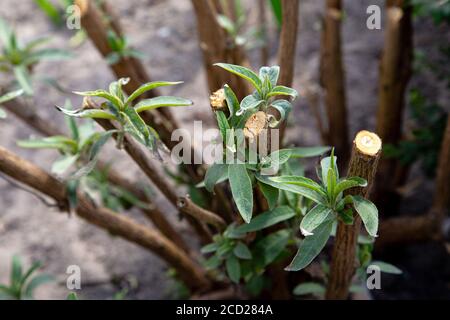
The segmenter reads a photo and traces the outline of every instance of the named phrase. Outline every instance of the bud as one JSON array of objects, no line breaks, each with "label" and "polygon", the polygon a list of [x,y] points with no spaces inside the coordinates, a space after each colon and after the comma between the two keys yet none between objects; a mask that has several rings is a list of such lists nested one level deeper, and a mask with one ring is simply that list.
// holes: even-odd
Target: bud
[{"label": "bud", "polygon": [[223,88],[214,92],[210,97],[210,103],[213,110],[214,111],[222,111],[226,109],[227,108],[225,96],[225,92]]}]

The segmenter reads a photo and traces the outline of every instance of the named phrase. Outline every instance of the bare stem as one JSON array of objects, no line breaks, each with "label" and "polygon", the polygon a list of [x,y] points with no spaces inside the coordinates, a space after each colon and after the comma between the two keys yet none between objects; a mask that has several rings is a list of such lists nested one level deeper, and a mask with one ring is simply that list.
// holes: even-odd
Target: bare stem
[{"label": "bare stem", "polygon": [[[109,232],[150,250],[158,255],[174,267],[178,272],[183,281],[191,288],[195,290],[202,289],[206,289],[210,286],[210,282],[207,278],[204,271],[184,252],[177,247],[174,243],[158,232],[135,222],[129,218],[114,212],[106,208],[97,207],[82,194],[78,195],[76,211],[77,215],[87,221]],[[43,193],[52,198],[59,203],[61,208],[67,207],[67,198],[65,185],[40,168],[1,147],[0,148],[0,170],[16,180]]]},{"label": "bare stem", "polygon": [[[361,221],[359,216],[355,215],[353,225],[347,225],[340,221],[338,223],[332,256],[332,260],[326,295],[326,299],[346,299],[348,295],[349,289],[356,267],[355,255],[357,240],[360,231]],[[377,135],[367,131],[361,131],[357,135],[353,143],[353,147],[347,176],[352,177],[357,176],[367,180],[369,185],[365,188],[351,188],[345,195],[358,195],[367,197],[373,182],[381,152],[381,141]]]}]

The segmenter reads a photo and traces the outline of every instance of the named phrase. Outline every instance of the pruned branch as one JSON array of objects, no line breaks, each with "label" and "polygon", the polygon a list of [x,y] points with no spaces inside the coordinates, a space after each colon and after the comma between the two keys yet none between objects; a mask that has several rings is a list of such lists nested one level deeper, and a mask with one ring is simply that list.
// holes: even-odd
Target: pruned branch
[{"label": "pruned branch", "polygon": [[[210,282],[207,278],[204,271],[184,252],[177,247],[174,243],[158,232],[135,222],[129,218],[114,212],[106,208],[97,207],[82,194],[80,193],[77,200],[76,212],[79,217],[109,232],[141,246],[155,253],[174,267],[187,285],[194,290],[202,290],[206,289],[210,286]],[[1,147],[0,148],[0,170],[14,179],[31,187],[52,198],[63,206],[68,203],[65,185],[40,168]]]},{"label": "pruned branch", "polygon": [[246,81],[217,67],[213,66],[214,63],[225,62],[240,65],[248,65],[248,61],[245,53],[242,47],[235,44],[228,37],[225,30],[221,27],[217,21],[218,11],[216,7],[220,5],[211,0],[192,0],[192,4],[196,15],[198,35],[208,82],[209,91],[213,92],[219,89],[225,84],[229,84],[233,89],[237,96],[241,99],[250,93],[250,89]]},{"label": "pruned branch", "polygon": [[[387,1],[387,9],[384,45],[380,66],[379,87],[379,99],[378,103],[376,131],[385,144],[397,145],[402,138],[402,130],[405,94],[406,90],[412,71],[413,47],[412,7],[401,0],[394,0],[392,1]],[[404,179],[393,178],[398,174],[400,164],[394,159],[382,159],[378,174],[374,197],[375,200],[381,209],[388,212],[390,208],[397,207],[399,195],[394,191]]]},{"label": "pruned branch", "polygon": [[[282,27],[280,37],[280,42],[278,50],[278,62],[280,69],[279,84],[289,87],[291,87],[293,82],[295,67],[295,57],[297,40],[299,9],[299,0],[282,0]],[[280,141],[282,142],[286,126],[286,122],[282,122],[280,129]]]},{"label": "pruned branch", "polygon": [[348,148],[348,128],[346,98],[345,87],[345,77],[342,54],[341,41],[341,31],[342,9],[340,0],[327,0],[325,15],[323,25],[321,49],[321,65],[320,80],[325,92],[325,102],[328,118],[328,143],[336,148],[336,152],[342,160],[341,164],[347,163],[349,155]]},{"label": "pruned branch", "polygon": [[[334,244],[330,272],[326,294],[326,299],[345,299],[347,298],[351,281],[355,271],[355,257],[357,240],[361,226],[361,218],[356,214],[352,225],[347,225],[343,222],[339,220]],[[359,195],[367,198],[374,180],[382,145],[380,139],[376,134],[366,131],[360,131],[357,135],[353,143],[353,147],[347,176],[352,177],[356,176],[366,179],[368,183],[367,188],[353,188],[346,192],[345,195]]]}]

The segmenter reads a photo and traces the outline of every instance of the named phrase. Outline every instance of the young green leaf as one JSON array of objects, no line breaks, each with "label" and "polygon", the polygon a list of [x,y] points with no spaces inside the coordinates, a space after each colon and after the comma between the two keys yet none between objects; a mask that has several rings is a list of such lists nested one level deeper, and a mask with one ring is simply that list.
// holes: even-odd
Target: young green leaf
[{"label": "young green leaf", "polygon": [[0,97],[0,104],[1,104],[14,99],[23,94],[24,90],[23,89],[19,89],[5,94],[1,96]]},{"label": "young green leaf", "polygon": [[305,158],[319,156],[331,150],[331,147],[325,146],[323,146],[318,147],[305,147],[291,148],[292,151],[291,158]]},{"label": "young green leaf", "polygon": [[226,116],[225,116],[224,112],[220,111],[217,111],[216,114],[217,122],[221,136],[223,141],[226,141],[227,137],[227,130],[230,130],[231,128]]},{"label": "young green leaf", "polygon": [[270,97],[282,95],[286,95],[291,97],[295,99],[298,95],[297,91],[294,89],[288,87],[282,86],[277,86],[272,89],[272,91],[266,96],[269,97]]},{"label": "young green leaf", "polygon": [[294,295],[314,295],[323,296],[325,293],[325,287],[322,285],[318,283],[310,282],[306,282],[296,286],[293,291]]},{"label": "young green leaf", "polygon": [[226,102],[230,113],[230,117],[231,119],[235,116],[235,112],[237,112],[239,110],[240,106],[239,102],[235,94],[231,88],[227,85],[224,85],[224,90]]},{"label": "young green leaf", "polygon": [[226,268],[228,276],[232,282],[236,283],[240,283],[239,282],[241,276],[241,272],[240,265],[238,260],[235,255],[230,255],[226,260]]},{"label": "young green leaf", "polygon": [[124,105],[123,104],[121,100],[117,97],[106,91],[101,89],[93,91],[85,91],[83,92],[75,91],[72,93],[83,96],[98,97],[103,98],[120,108]]},{"label": "young green leaf", "polygon": [[255,109],[265,102],[262,100],[257,98],[253,95],[247,95],[241,102],[240,107],[236,114],[238,116],[242,115],[244,112]]},{"label": "young green leaf", "polygon": [[31,82],[31,77],[25,65],[18,65],[14,67],[14,73],[17,81],[21,87],[24,91],[25,94],[29,95],[33,94],[33,90]]},{"label": "young green leaf", "polygon": [[331,163],[334,163],[334,169],[336,173],[336,177],[338,180],[339,176],[337,166],[337,157],[335,156],[334,155],[332,160],[332,157],[326,157],[322,159],[320,163],[321,169],[321,179],[323,183],[326,187],[327,184],[328,178],[328,172],[331,167]]},{"label": "young green leaf", "polygon": [[400,269],[393,265],[385,262],[379,261],[374,261],[370,263],[370,265],[374,265],[379,267],[381,272],[392,274],[400,274],[404,273]]},{"label": "young green leaf", "polygon": [[297,271],[301,270],[309,265],[313,260],[322,250],[325,246],[330,236],[332,230],[332,226],[334,221],[332,218],[323,222],[320,226],[316,228],[314,235],[306,237],[301,243],[297,253],[290,265],[285,268],[286,271]]},{"label": "young green leaf", "polygon": [[267,201],[270,210],[273,210],[277,204],[278,203],[279,193],[278,189],[271,186],[258,181],[258,186],[260,190],[263,194]]},{"label": "young green leaf", "polygon": [[375,237],[377,236],[378,228],[378,210],[374,204],[368,200],[360,196],[353,196],[353,206],[360,216],[367,231],[370,236]]},{"label": "young green leaf", "polygon": [[346,178],[339,182],[336,187],[334,191],[334,196],[336,197],[342,192],[348,189],[356,187],[366,187],[368,182],[364,179],[357,177],[349,177],[351,178]]},{"label": "young green leaf", "polygon": [[292,108],[292,104],[289,101],[281,99],[282,100],[276,100],[271,103],[271,107],[275,108],[280,114],[280,118],[279,120],[280,122],[285,120],[289,114]]},{"label": "young green leaf", "polygon": [[262,83],[258,75],[251,70],[247,68],[237,65],[230,64],[224,63],[217,63],[213,65],[220,67],[249,81],[260,94],[262,91]]},{"label": "young green leaf", "polygon": [[288,243],[290,235],[289,231],[285,229],[273,233],[267,236],[260,240],[255,244],[255,248],[253,252],[255,261],[258,263],[259,267],[263,268],[272,263],[283,251],[286,247]]},{"label": "young green leaf", "polygon": [[241,259],[252,259],[252,255],[248,247],[242,242],[238,242],[236,246],[235,246],[233,250],[233,254],[237,257]]},{"label": "young green leaf", "polygon": [[267,66],[260,68],[259,72],[259,76],[261,80],[265,79],[266,76],[269,80],[272,87],[275,87],[277,84],[279,76],[280,71],[280,67],[279,66],[265,67]]},{"label": "young green leaf", "polygon": [[253,193],[252,184],[246,168],[245,164],[230,164],[228,167],[228,173],[232,195],[240,214],[246,223],[249,223],[251,220],[253,208]]},{"label": "young green leaf", "polygon": [[228,165],[226,164],[213,164],[213,165],[209,167],[205,175],[205,182],[204,180],[205,187],[209,192],[213,192],[214,187],[220,180],[224,175],[228,175]]},{"label": "young green leaf", "polygon": [[[255,175],[256,178],[263,183],[267,184],[279,189],[292,192],[301,195],[318,203],[326,205],[327,204],[327,200],[320,188],[321,187],[317,188],[318,184],[308,178],[293,176],[270,177],[258,175]],[[288,181],[283,179],[288,177]]]},{"label": "young green leaf", "polygon": [[282,206],[263,213],[253,218],[251,222],[247,224],[241,225],[234,230],[239,233],[245,233],[257,231],[264,229],[279,223],[287,220],[293,218],[296,214],[294,210],[287,206]]},{"label": "young green leaf", "polygon": [[268,169],[272,169],[277,172],[281,165],[287,162],[291,156],[292,152],[290,149],[280,149],[273,152],[267,157],[264,159],[264,163],[263,167]]},{"label": "young green leaf", "polygon": [[157,81],[153,81],[155,82],[150,82],[142,85],[131,94],[128,98],[125,103],[127,105],[143,94],[148,91],[159,87],[176,85],[181,83],[183,82],[177,82]]},{"label": "young green leaf", "polygon": [[68,110],[58,106],[56,106],[57,109],[67,115],[71,117],[82,118],[91,118],[106,119],[113,120],[117,118],[110,112],[105,110],[95,109],[88,109]]},{"label": "young green leaf", "polygon": [[201,253],[204,254],[215,252],[218,248],[218,244],[214,242],[212,243],[211,243],[202,247],[201,249]]},{"label": "young green leaf", "polygon": [[315,229],[319,226],[326,220],[333,218],[332,211],[330,208],[324,206],[319,204],[317,205],[308,212],[302,220],[300,226],[301,233],[305,236],[312,236]]},{"label": "young green leaf", "polygon": [[144,111],[151,110],[162,107],[170,107],[189,106],[193,104],[190,100],[182,98],[170,96],[159,96],[157,97],[143,100],[138,103],[134,108],[139,113]]},{"label": "young green leaf", "polygon": [[134,108],[128,107],[124,110],[124,114],[125,114],[129,124],[130,124],[133,129],[133,133],[134,131],[138,136],[142,136],[145,143],[145,144],[153,149],[153,145],[151,140],[150,133],[149,129],[146,124],[136,111]]},{"label": "young green leaf", "polygon": [[51,172],[57,175],[61,175],[69,169],[77,160],[78,159],[78,155],[66,155],[68,156],[63,156],[54,162],[51,169]]}]

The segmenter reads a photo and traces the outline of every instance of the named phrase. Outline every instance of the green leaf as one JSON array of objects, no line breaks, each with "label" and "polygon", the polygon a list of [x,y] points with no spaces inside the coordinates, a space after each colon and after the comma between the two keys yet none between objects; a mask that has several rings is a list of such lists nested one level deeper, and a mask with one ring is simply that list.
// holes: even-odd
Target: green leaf
[{"label": "green leaf", "polygon": [[66,298],[66,300],[79,300],[76,293],[75,292],[71,292],[71,294],[70,292]]},{"label": "green leaf", "polygon": [[201,253],[204,254],[215,252],[218,248],[218,244],[216,243],[209,243],[211,244],[206,245],[201,248]]},{"label": "green leaf", "polygon": [[236,283],[240,283],[239,282],[241,275],[240,265],[238,260],[235,255],[231,255],[227,258],[226,263],[226,268],[228,276],[232,282]]},{"label": "green leaf", "polygon": [[237,257],[241,259],[252,259],[252,255],[248,247],[244,243],[240,242],[238,242],[236,246],[235,246],[233,250],[233,254]]},{"label": "green leaf", "polygon": [[19,256],[13,256],[12,261],[12,267],[10,275],[10,285],[16,289],[20,289],[20,286],[22,278],[22,264],[21,260]]},{"label": "green leaf", "polygon": [[1,96],[0,97],[0,104],[1,104],[14,99],[19,96],[23,94],[24,90],[23,89],[19,89],[5,94]]},{"label": "green leaf", "polygon": [[367,182],[365,179],[357,177],[349,177],[351,178],[346,178],[339,182],[336,187],[334,192],[334,196],[336,197],[342,192],[348,189],[356,187],[365,187],[367,186]]},{"label": "green leaf", "polygon": [[143,138],[143,142],[144,141],[146,146],[150,147],[152,149],[155,147],[151,140],[150,133],[149,129],[146,124],[136,111],[134,108],[129,107],[125,108],[124,113],[126,115],[128,122],[131,126],[132,127],[134,132]]},{"label": "green leaf", "polygon": [[247,224],[243,224],[236,228],[236,232],[240,233],[244,233],[258,231],[274,225],[287,220],[293,218],[296,214],[294,210],[287,206],[282,206],[263,213],[253,218],[251,222]]},{"label": "green leaf", "polygon": [[272,91],[267,95],[268,99],[270,97],[276,96],[283,95],[291,96],[293,99],[297,98],[298,94],[296,90],[288,87],[282,86],[277,86],[272,89]]},{"label": "green leaf", "polygon": [[216,63],[214,65],[222,68],[236,75],[245,79],[250,82],[259,93],[263,92],[262,91],[262,83],[257,74],[255,73],[251,70],[247,68],[237,65],[230,64],[224,63]]},{"label": "green leaf", "polygon": [[0,108],[0,119],[4,119],[8,116],[7,115],[4,109]]},{"label": "green leaf", "polygon": [[296,286],[293,291],[294,295],[314,295],[323,296],[325,293],[325,287],[322,285],[318,283],[310,282],[305,282],[307,283],[303,283]]},{"label": "green leaf", "polygon": [[314,235],[306,237],[301,243],[297,253],[290,265],[285,268],[286,271],[297,271],[301,270],[309,265],[313,260],[322,250],[325,246],[329,238],[331,233],[334,220],[330,219],[323,222],[320,226],[316,228]]},{"label": "green leaf", "polygon": [[74,91],[73,93],[78,95],[85,96],[101,97],[109,101],[113,104],[120,108],[124,105],[123,104],[122,102],[119,98],[104,90],[100,89],[101,90],[89,91],[80,92],[78,91]]},{"label": "green leaf", "polygon": [[220,15],[217,15],[217,21],[222,28],[227,31],[230,35],[234,35],[236,31],[235,25],[233,21],[226,16],[222,14],[218,14]]},{"label": "green leaf", "polygon": [[239,211],[239,212],[246,223],[250,222],[252,216],[253,206],[253,193],[252,184],[246,168],[245,164],[230,164],[228,167],[228,174],[233,198]]},{"label": "green leaf", "polygon": [[292,109],[292,105],[289,101],[281,99],[282,100],[276,100],[271,103],[271,107],[275,108],[280,114],[280,118],[278,122],[284,121],[287,117]]},{"label": "green leaf", "polygon": [[285,230],[280,230],[267,236],[260,240],[255,244],[254,255],[257,261],[261,268],[263,268],[272,263],[283,251],[286,247],[288,243],[290,235],[288,230],[284,229]]},{"label": "green leaf", "polygon": [[360,196],[353,196],[353,206],[360,216],[367,231],[369,235],[373,237],[377,237],[378,227],[378,211],[376,207],[373,203],[366,199]]},{"label": "green leaf", "polygon": [[49,275],[43,274],[37,276],[31,280],[25,288],[24,295],[27,298],[31,298],[33,297],[33,293],[36,288],[46,283],[54,281],[54,278]]},{"label": "green leaf", "polygon": [[329,168],[327,176],[327,184],[326,182],[328,196],[334,201],[334,199],[333,197],[335,193],[334,192],[335,186],[336,188],[337,179],[335,171],[331,168]]},{"label": "green leaf", "polygon": [[231,128],[225,115],[222,111],[217,111],[216,114],[217,122],[221,136],[223,141],[226,141],[227,135],[227,130],[230,130]]},{"label": "green leaf", "polygon": [[157,97],[143,100],[138,103],[134,108],[139,113],[144,111],[151,110],[162,107],[170,107],[189,106],[194,103],[190,100],[182,98],[170,96],[159,96]]},{"label": "green leaf", "polygon": [[379,261],[374,261],[369,264],[371,265],[375,265],[379,267],[381,272],[392,274],[400,274],[404,273],[400,269],[393,265],[385,262]]},{"label": "green leaf", "polygon": [[153,89],[160,87],[167,86],[171,86],[183,83],[184,82],[177,82],[157,81],[153,81],[155,82],[150,82],[142,85],[131,94],[128,98],[125,103],[127,105],[146,92]]},{"label": "green leaf", "polygon": [[262,82],[265,78],[265,77],[269,77],[268,78],[272,87],[275,87],[278,81],[280,71],[280,67],[278,66],[274,66],[270,67],[264,66],[265,67],[261,67],[259,71],[259,76]]},{"label": "green leaf", "polygon": [[270,0],[271,8],[274,15],[275,16],[278,28],[281,28],[282,24],[282,5],[281,0]]},{"label": "green leaf", "polygon": [[209,167],[205,175],[205,185],[206,189],[210,192],[213,192],[214,187],[220,180],[224,175],[228,175],[228,165],[226,164],[214,164],[210,167]]},{"label": "green leaf", "polygon": [[68,59],[73,57],[73,55],[69,52],[64,50],[51,48],[47,48],[49,49],[44,49],[35,51],[27,56],[23,63],[26,65],[31,65],[38,62],[45,60],[53,61],[58,60]]},{"label": "green leaf", "polygon": [[254,109],[255,109],[265,102],[262,100],[257,98],[253,95],[249,95],[245,97],[241,102],[239,110],[236,112],[236,116],[240,116],[247,111]]},{"label": "green leaf", "polygon": [[71,155],[67,156],[64,156],[55,161],[52,166],[51,171],[53,173],[57,175],[61,175],[62,174],[77,161],[78,157],[78,155]]},{"label": "green leaf", "polygon": [[221,259],[216,255],[214,255],[205,261],[204,266],[207,270],[213,270],[218,268],[221,264]]},{"label": "green leaf", "polygon": [[334,163],[334,169],[336,173],[336,177],[339,178],[338,170],[337,165],[337,157],[333,156],[333,160],[332,161],[332,157],[326,157],[322,159],[320,163],[321,167],[321,178],[324,185],[327,185],[328,177],[328,171],[331,167],[331,163]]},{"label": "green leaf", "polygon": [[21,87],[27,95],[29,95],[33,94],[33,90],[31,82],[31,78],[26,66],[22,65],[19,65],[14,67],[14,72],[16,79]]},{"label": "green leaf", "polygon": [[62,16],[56,6],[52,4],[49,0],[34,0],[34,1],[39,7],[51,20],[55,25],[61,25],[62,23]]},{"label": "green leaf", "polygon": [[292,192],[301,195],[318,203],[322,204],[326,204],[327,200],[324,194],[319,185],[312,180],[304,177],[292,176],[266,177],[267,176],[256,175],[256,178],[260,181],[267,184],[279,189]]},{"label": "green leaf", "polygon": [[230,112],[230,118],[232,118],[235,116],[235,112],[236,112],[239,110],[240,106],[239,102],[235,94],[230,87],[226,84],[224,87],[225,98],[227,103],[227,106]]},{"label": "green leaf", "polygon": [[270,211],[271,210],[273,210],[277,204],[278,203],[279,193],[278,189],[266,184],[259,181],[258,180],[258,185],[261,191],[266,199],[268,203]]},{"label": "green leaf", "polygon": [[121,78],[118,80],[110,83],[109,88],[110,94],[114,95],[115,96],[120,100],[123,101],[124,97],[122,87],[128,84],[130,80],[130,78]]},{"label": "green leaf", "polygon": [[88,109],[68,110],[58,106],[56,106],[57,109],[67,115],[71,117],[82,118],[91,118],[106,119],[113,120],[117,118],[110,112],[105,110],[95,109]]},{"label": "green leaf", "polygon": [[51,136],[53,137],[48,137],[40,139],[24,140],[19,140],[17,143],[19,147],[26,148],[36,148],[41,149],[45,148],[50,149],[57,149],[63,152],[68,153],[72,153],[76,151],[77,147],[77,143],[75,140],[68,138],[64,136]]},{"label": "green leaf", "polygon": [[267,157],[264,158],[262,162],[263,162],[263,167],[267,169],[268,170],[273,170],[276,172],[279,170],[280,166],[288,161],[291,156],[292,152],[290,149],[280,149],[273,152]]},{"label": "green leaf", "polygon": [[300,227],[301,233],[305,236],[311,236],[315,233],[312,232],[326,220],[333,218],[332,211],[330,208],[324,206],[319,204],[310,210],[304,217],[301,222]]},{"label": "green leaf", "polygon": [[305,158],[319,156],[331,150],[331,147],[325,146],[320,146],[318,147],[306,147],[292,148],[292,153],[291,157],[294,158]]}]

